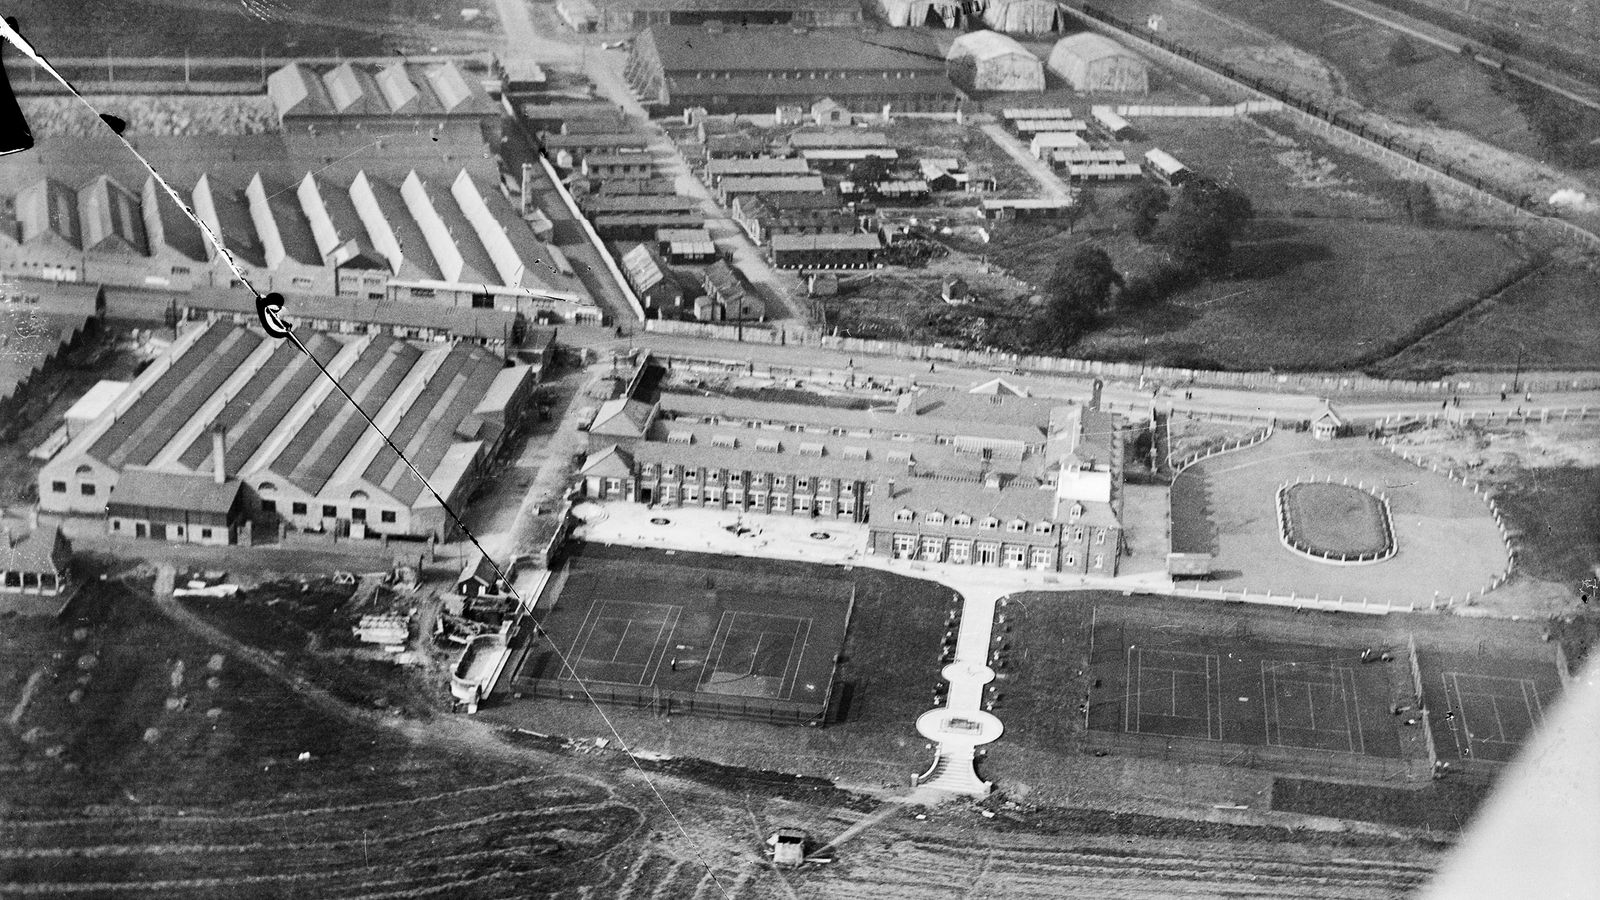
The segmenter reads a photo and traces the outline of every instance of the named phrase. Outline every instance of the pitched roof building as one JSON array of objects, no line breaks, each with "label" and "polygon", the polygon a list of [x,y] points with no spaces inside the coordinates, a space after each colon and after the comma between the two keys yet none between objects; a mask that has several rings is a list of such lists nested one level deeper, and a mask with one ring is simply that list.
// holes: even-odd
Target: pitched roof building
[{"label": "pitched roof building", "polygon": [[318,72],[306,64],[294,61],[268,75],[266,90],[285,132],[360,129],[364,134],[415,130],[450,131],[479,139],[498,147],[500,135],[500,110],[488,96],[478,79],[467,77],[456,63],[413,63],[401,60],[386,65],[345,63]]},{"label": "pitched roof building", "polygon": [[807,31],[768,27],[703,27],[662,25],[650,27],[634,41],[626,75],[644,101],[670,111],[702,106],[713,112],[770,112],[781,106],[810,107],[825,97],[855,112],[881,112],[885,106],[904,111],[948,111],[959,107],[963,97],[945,75],[943,56],[931,34],[898,30],[864,31],[858,28],[819,28]]}]

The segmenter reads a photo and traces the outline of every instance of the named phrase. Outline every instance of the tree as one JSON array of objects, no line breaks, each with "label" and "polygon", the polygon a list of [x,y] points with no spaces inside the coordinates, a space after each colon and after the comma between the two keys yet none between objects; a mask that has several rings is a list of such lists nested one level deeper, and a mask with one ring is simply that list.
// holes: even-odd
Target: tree
[{"label": "tree", "polygon": [[1123,200],[1123,207],[1133,215],[1130,228],[1135,237],[1141,240],[1147,240],[1154,234],[1161,215],[1169,210],[1170,200],[1168,193],[1158,185],[1148,182],[1142,182]]},{"label": "tree", "polygon": [[1160,228],[1160,235],[1177,266],[1197,274],[1205,274],[1213,271],[1228,259],[1231,253],[1232,241],[1254,214],[1249,198],[1239,190],[1199,176],[1185,183]]},{"label": "tree", "polygon": [[1400,35],[1392,42],[1388,52],[1388,60],[1390,64],[1399,67],[1408,66],[1420,61],[1424,58],[1422,53],[1415,43],[1406,35]]},{"label": "tree", "polygon": [[1097,245],[1085,244],[1079,246],[1058,266],[1049,286],[1049,295],[1042,309],[1038,329],[1039,342],[1049,349],[1063,353],[1091,330],[1109,305],[1113,288],[1124,282],[1107,253]]}]

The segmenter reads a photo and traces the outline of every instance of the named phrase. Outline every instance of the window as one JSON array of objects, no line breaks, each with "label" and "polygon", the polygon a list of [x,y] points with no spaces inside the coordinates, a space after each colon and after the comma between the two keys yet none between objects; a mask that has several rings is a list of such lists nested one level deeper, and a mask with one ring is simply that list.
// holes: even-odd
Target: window
[{"label": "window", "polygon": [[1013,533],[1021,533],[1026,531],[1027,523],[1023,520],[1019,519],[1008,522],[1007,531]]},{"label": "window", "polygon": [[896,534],[893,539],[894,556],[902,558],[910,557],[915,551],[917,540],[914,535]]},{"label": "window", "polygon": [[63,481],[53,481],[51,484],[51,489],[53,493],[67,493],[67,482]]},{"label": "window", "polygon": [[366,521],[367,517],[367,512],[365,508],[357,507],[351,507],[350,518],[355,521]]},{"label": "window", "polygon": [[1076,559],[1075,554],[1068,553],[1064,558],[1064,566],[1069,567],[1074,567],[1076,564]]},{"label": "window", "polygon": [[933,511],[925,515],[925,523],[929,525],[944,525],[946,518],[945,514],[939,511]]},{"label": "window", "polygon": [[297,287],[308,287],[312,286],[313,282],[312,278],[296,276],[291,279],[293,285]]},{"label": "window", "polygon": [[435,296],[434,289],[413,287],[410,290],[410,295],[414,298],[431,298]]},{"label": "window", "polygon": [[380,521],[384,523],[395,523],[397,518],[395,511],[389,510],[384,510],[380,512]]},{"label": "window", "polygon": [[120,531],[122,528],[122,523],[120,519],[112,519],[112,531]]},{"label": "window", "polygon": [[1081,518],[1083,511],[1083,506],[1078,503],[1074,503],[1069,514],[1069,521],[1076,522]]},{"label": "window", "polygon": [[670,478],[676,478],[678,475],[678,466],[674,464],[665,465],[665,477]]},{"label": "window", "polygon": [[804,491],[810,489],[810,477],[796,477],[795,484],[796,490]]},{"label": "window", "polygon": [[180,275],[189,275],[191,272],[190,268],[185,266],[173,266],[171,269],[171,274],[175,276]]},{"label": "window", "polygon": [[1018,545],[1008,545],[1004,547],[1004,559],[1006,567],[1017,568],[1023,568],[1026,558],[1026,548]]},{"label": "window", "polygon": [[966,565],[971,562],[971,541],[950,541],[948,559],[950,563]]},{"label": "window", "polygon": [[293,502],[291,508],[294,515],[303,515],[307,514],[308,510],[307,504],[303,502]]},{"label": "window", "polygon": [[84,483],[80,485],[80,491],[83,496],[94,496],[96,493],[96,485],[92,483]]},{"label": "window", "polygon": [[1095,534],[1095,545],[1103,545],[1105,542],[1106,533],[1105,529],[1098,529]]},{"label": "window", "polygon": [[1102,568],[1104,563],[1104,555],[1097,552],[1094,556],[1093,564],[1095,568]]},{"label": "window", "polygon": [[728,481],[730,485],[742,485],[743,481],[743,472],[739,471],[729,473]]},{"label": "window", "polygon": [[1049,568],[1051,564],[1051,551],[1047,548],[1036,548],[1032,551],[1031,558],[1033,568]]},{"label": "window", "polygon": [[211,528],[201,528],[201,539],[211,539],[213,535]]},{"label": "window", "polygon": [[952,518],[952,525],[956,527],[966,528],[971,526],[972,520],[970,516],[965,514],[959,514]]},{"label": "window", "polygon": [[621,490],[621,478],[611,477],[604,479],[604,488],[607,493],[615,492]]},{"label": "window", "polygon": [[773,488],[781,490],[786,489],[788,484],[788,478],[784,475],[773,475]]},{"label": "window", "polygon": [[911,522],[914,518],[913,512],[909,509],[904,508],[897,511],[894,516],[895,522]]},{"label": "window", "polygon": [[998,528],[999,522],[997,518],[993,517],[987,517],[980,521],[979,526],[981,529],[988,530],[994,530]]},{"label": "window", "polygon": [[338,512],[336,505],[325,505],[322,506],[322,516],[325,518],[337,518]]},{"label": "window", "polygon": [[1047,521],[1043,521],[1036,523],[1033,527],[1033,534],[1049,534],[1052,529],[1052,524]]},{"label": "window", "polygon": [[276,501],[271,499],[263,499],[261,502],[261,508],[263,512],[276,512]]},{"label": "window", "polygon": [[1074,530],[1074,534],[1073,541],[1080,542],[1084,540],[1084,529],[1080,527]]},{"label": "window", "polygon": [[944,547],[943,538],[926,536],[921,539],[921,549],[920,556],[923,560],[937,562],[942,560]]}]

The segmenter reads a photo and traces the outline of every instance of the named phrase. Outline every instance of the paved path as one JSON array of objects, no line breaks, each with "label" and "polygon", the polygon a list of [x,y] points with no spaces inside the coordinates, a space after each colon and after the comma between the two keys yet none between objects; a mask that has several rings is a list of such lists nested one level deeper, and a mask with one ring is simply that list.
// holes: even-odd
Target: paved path
[{"label": "paved path", "polygon": [[1071,201],[1073,192],[1060,178],[1049,164],[1037,158],[1011,134],[998,124],[986,124],[979,127],[996,145],[1029,173],[1037,181],[1045,199]]}]

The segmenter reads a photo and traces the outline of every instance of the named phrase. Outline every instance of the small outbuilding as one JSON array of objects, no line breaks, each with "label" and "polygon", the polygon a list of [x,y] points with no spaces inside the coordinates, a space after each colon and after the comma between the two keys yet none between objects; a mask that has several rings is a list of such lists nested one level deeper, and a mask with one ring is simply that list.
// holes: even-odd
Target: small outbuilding
[{"label": "small outbuilding", "polygon": [[1013,38],[986,30],[965,34],[955,39],[947,54],[947,69],[950,79],[963,89],[982,92],[1042,92],[1045,86],[1043,63]]},{"label": "small outbuilding", "polygon": [[954,28],[964,23],[967,17],[966,7],[960,0],[878,0],[879,13],[887,24],[897,27],[931,27]]},{"label": "small outbuilding", "polygon": [[1049,57],[1048,68],[1064,79],[1075,90],[1087,93],[1147,94],[1149,90],[1148,67],[1143,59],[1114,41],[1098,34],[1085,32],[1066,37],[1056,43]]},{"label": "small outbuilding", "polygon": [[55,597],[65,593],[70,583],[71,546],[58,526],[37,527],[25,537],[17,539],[7,527],[0,545],[0,594],[24,594]]},{"label": "small outbuilding", "polygon": [[1332,440],[1340,435],[1346,426],[1346,421],[1328,404],[1320,415],[1313,419],[1311,423],[1311,432],[1314,439],[1323,441]]},{"label": "small outbuilding", "polygon": [[788,828],[779,828],[769,838],[767,842],[774,865],[796,867],[804,863],[804,853],[807,836],[805,832],[798,829]]},{"label": "small outbuilding", "polygon": [[847,126],[851,124],[852,118],[851,111],[841,104],[828,97],[824,97],[811,105],[810,117],[815,125],[822,126]]}]

